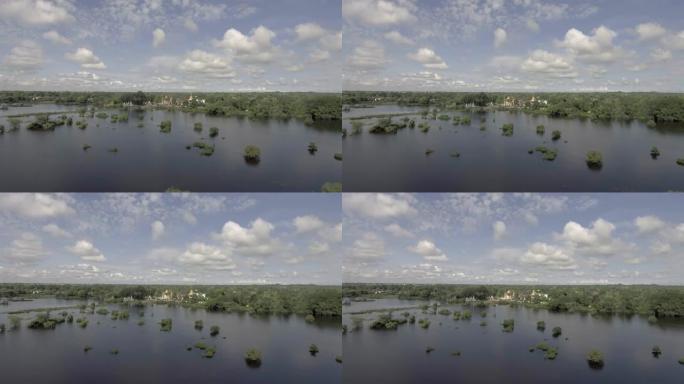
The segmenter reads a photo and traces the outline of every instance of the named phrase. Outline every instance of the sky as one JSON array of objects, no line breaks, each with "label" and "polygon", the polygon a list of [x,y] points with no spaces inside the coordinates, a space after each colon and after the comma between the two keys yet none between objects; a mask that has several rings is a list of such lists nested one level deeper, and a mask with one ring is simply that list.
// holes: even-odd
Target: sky
[{"label": "sky", "polygon": [[684,92],[684,2],[676,0],[450,0],[343,0],[343,90],[457,91],[655,91]]},{"label": "sky", "polygon": [[205,194],[191,193],[141,194],[6,194],[0,194],[0,282],[157,284],[340,284],[341,198],[339,194],[262,194]]},{"label": "sky", "polygon": [[314,91],[339,92],[341,85],[341,0],[258,0],[240,1],[218,0],[3,0],[0,4],[0,84],[0,90],[151,91]]},{"label": "sky", "polygon": [[493,284],[684,284],[684,198],[681,193],[653,194],[610,193],[596,194],[363,194],[343,194],[343,282]]}]

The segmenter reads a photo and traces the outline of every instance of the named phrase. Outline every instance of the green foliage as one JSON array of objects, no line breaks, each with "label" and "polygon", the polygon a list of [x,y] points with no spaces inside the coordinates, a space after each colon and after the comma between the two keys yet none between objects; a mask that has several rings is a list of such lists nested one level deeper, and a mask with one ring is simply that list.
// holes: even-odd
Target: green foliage
[{"label": "green foliage", "polygon": [[543,125],[538,125],[536,128],[536,133],[539,135],[544,135],[545,131],[545,126]]},{"label": "green foliage", "polygon": [[11,315],[7,317],[10,323],[9,329],[12,330],[17,330],[20,328],[21,324],[21,319],[19,316]]},{"label": "green foliage", "polygon": [[220,331],[220,327],[216,325],[214,325],[210,327],[210,335],[213,337],[218,335]]},{"label": "green foliage", "polygon": [[55,329],[58,322],[57,319],[52,318],[51,319],[47,313],[40,313],[32,320],[28,323],[28,328],[33,329],[43,329],[41,330],[50,329]]},{"label": "green foliage", "polygon": [[107,308],[103,307],[96,309],[96,313],[101,315],[105,315],[109,314],[109,310]]},{"label": "green foliage", "polygon": [[514,132],[514,125],[510,123],[506,123],[508,124],[504,124],[501,128],[503,137],[504,136],[512,136]]},{"label": "green foliage", "polygon": [[160,331],[167,332],[171,331],[172,327],[172,319],[170,318],[165,318],[160,321]]},{"label": "green foliage", "polygon": [[317,146],[314,142],[310,142],[307,149],[308,151],[311,155],[315,154],[318,150]]},{"label": "green foliage", "polygon": [[554,327],[552,330],[552,336],[556,338],[560,336],[562,333],[562,331],[561,327]]},{"label": "green foliage", "polygon": [[250,163],[258,163],[260,160],[260,155],[261,153],[260,148],[253,145],[249,145],[244,148],[244,160]]},{"label": "green foliage", "polygon": [[467,310],[464,310],[462,313],[461,318],[464,320],[470,320],[472,318],[472,314],[471,311]]},{"label": "green foliage", "polygon": [[514,319],[505,319],[502,324],[503,328],[503,332],[505,332],[509,333],[514,331]]},{"label": "green foliage", "polygon": [[544,331],[545,331],[546,325],[544,321],[538,321],[537,324],[537,330]]},{"label": "green foliage", "polygon": [[602,368],[604,365],[604,360],[603,355],[600,351],[596,350],[591,350],[587,355],[587,361],[590,367],[596,369]]},{"label": "green foliage", "polygon": [[343,362],[342,357],[343,356],[338,355],[335,357],[335,361],[338,363],[342,363]]},{"label": "green foliage", "polygon": [[95,116],[100,119],[106,119],[109,115],[105,112],[98,112]]},{"label": "green foliage", "polygon": [[309,347],[309,353],[313,356],[315,356],[319,351],[319,350],[316,344],[311,344]]},{"label": "green foliage", "polygon": [[205,343],[201,342],[197,342],[196,344],[195,342],[194,348],[196,348],[202,350],[206,350],[208,346]]},{"label": "green foliage", "polygon": [[589,151],[586,156],[586,162],[588,167],[591,168],[596,169],[600,169],[602,166],[602,155],[600,152],[596,151]]},{"label": "green foliage", "polygon": [[561,132],[558,130],[554,130],[552,133],[552,140],[555,141],[559,140],[561,137]]},{"label": "green foliage", "polygon": [[447,316],[451,314],[451,311],[449,309],[445,308],[442,309],[438,311],[440,312],[437,312],[441,315],[443,315]]},{"label": "green foliage", "polygon": [[676,164],[681,165],[679,166],[684,166],[684,158],[679,158],[676,160]]},{"label": "green foliage", "polygon": [[209,131],[209,136],[212,138],[218,137],[219,131],[217,127],[211,127]]},{"label": "green foliage", "polygon": [[245,354],[245,360],[248,365],[253,366],[261,366],[262,356],[260,351],[256,349],[249,349]]},{"label": "green foliage", "polygon": [[160,132],[165,133],[170,133],[171,131],[172,126],[172,122],[169,120],[165,120],[160,123]]},{"label": "green foliage", "polygon": [[425,318],[418,320],[418,323],[420,327],[424,329],[428,329],[430,325],[430,320],[426,319],[428,318]]},{"label": "green foliage", "polygon": [[434,150],[429,148],[425,150],[425,155],[428,156],[434,152]]},{"label": "green foliage", "polygon": [[194,131],[200,133],[198,132],[202,132],[203,128],[203,124],[200,122],[195,122],[193,128]]},{"label": "green foliage", "polygon": [[325,182],[321,188],[321,192],[342,192],[342,184],[339,182]]}]

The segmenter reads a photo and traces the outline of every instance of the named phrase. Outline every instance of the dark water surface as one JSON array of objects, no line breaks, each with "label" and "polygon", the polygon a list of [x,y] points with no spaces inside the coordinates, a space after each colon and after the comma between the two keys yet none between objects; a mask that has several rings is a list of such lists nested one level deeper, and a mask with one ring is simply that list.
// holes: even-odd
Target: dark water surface
[{"label": "dark water surface", "polygon": [[[408,116],[416,121],[415,129],[403,128],[396,134],[371,134],[367,131],[375,124],[376,118],[359,120],[364,122],[363,134],[349,135],[343,140],[344,159],[345,163],[343,181],[344,191],[414,191],[418,192],[461,191],[533,192],[551,191],[556,192],[661,191],[684,190],[684,167],[677,165],[676,160],[684,157],[684,127],[661,127],[650,129],[638,122],[595,122],[577,119],[560,119],[501,111],[479,114],[472,112],[448,112],[449,115],[471,116],[471,125],[453,125],[451,121],[422,119],[416,107],[401,107],[391,105],[353,109],[344,113],[343,127],[351,133],[351,117],[392,113],[418,113],[414,115],[393,117],[394,122]],[[589,169],[586,164],[586,153],[591,150],[601,151],[603,158],[603,167],[599,170]],[[558,150],[555,161],[544,161],[540,153],[528,154],[528,150],[540,145]],[[506,123],[513,123],[514,136],[502,136],[500,127]],[[651,146],[657,146],[661,154],[657,161],[650,157]],[[552,130],[561,130],[562,138],[557,141],[550,140]],[[422,132],[416,126],[427,121],[431,127],[428,133]],[[545,134],[541,136],[536,134],[536,125],[545,125]],[[486,119],[484,132],[480,130],[482,116]],[[449,156],[454,151],[461,153],[459,159]],[[428,149],[435,151],[428,156],[424,153]]]},{"label": "dark water surface", "polygon": [[[130,320],[111,320],[109,315],[85,315],[90,319],[87,328],[83,329],[76,324],[59,324],[55,330],[34,330],[26,328],[26,320],[20,330],[0,334],[0,381],[4,383],[124,383],[341,383],[342,364],[337,363],[334,357],[341,354],[339,321],[320,321],[310,325],[298,316],[278,317],[253,317],[246,315],[216,313],[162,305],[144,307],[144,326],[138,326],[138,309],[130,308]],[[251,348],[258,348],[262,353],[262,365],[256,369],[245,365],[244,353]],[[185,350],[199,341],[216,348],[216,353],[212,359],[203,358],[200,349]],[[18,302],[0,307],[0,323],[8,323],[6,312],[21,309]],[[33,307],[73,305],[75,301],[57,302],[53,301],[33,301]],[[172,318],[173,326],[171,332],[160,332],[159,321],[163,318]],[[214,338],[208,334],[211,325],[220,325],[220,334]],[[314,342],[321,351],[314,357],[309,354],[308,348]],[[204,328],[201,332],[194,329],[194,320],[204,320]],[[71,309],[76,319],[81,316],[78,309]],[[82,350],[88,344],[94,348],[86,353]],[[21,315],[27,319],[33,318],[35,313]],[[110,350],[119,349],[119,355],[111,355]]]},{"label": "dark water surface", "polygon": [[[171,187],[197,192],[219,192],[319,191],[325,182],[341,182],[342,164],[332,156],[341,150],[338,121],[308,126],[297,120],[253,120],[237,118],[216,117],[173,111],[160,110],[141,112],[131,111],[101,110],[109,113],[130,113],[128,122],[111,123],[109,119],[85,118],[89,127],[83,131],[75,126],[61,126],[50,132],[34,132],[24,129],[35,117],[22,117],[22,129],[0,135],[0,191],[65,192],[163,191]],[[9,130],[8,115],[43,112],[76,111],[77,107],[50,105],[35,105],[31,107],[19,107],[0,112],[0,123]],[[255,145],[261,148],[261,160],[258,166],[244,162],[243,151],[246,145]],[[198,140],[216,146],[212,157],[201,156],[197,148],[185,149]],[[167,134],[159,132],[159,124],[165,120],[172,120],[172,132]],[[317,143],[318,151],[314,156],[306,150],[309,142]],[[209,127],[219,127],[219,135],[215,138],[209,138]],[[203,131],[199,133],[193,131],[194,122],[203,122]],[[72,113],[73,121],[80,120],[77,113]],[[93,147],[87,151],[82,150],[85,144]],[[117,147],[118,153],[108,152]]]},{"label": "dark water surface", "polygon": [[[432,320],[428,329],[422,329],[417,323],[401,325],[396,331],[377,331],[367,328],[378,313],[351,315],[353,311],[368,310],[368,303],[354,303],[346,307],[343,322],[351,328],[351,316],[359,316],[365,319],[364,329],[350,332],[343,337],[345,364],[343,379],[345,383],[566,383],[683,383],[684,367],[678,363],[678,359],[684,357],[684,322],[660,322],[652,326],[643,317],[605,317],[575,314],[560,314],[520,307],[497,306],[481,309],[472,307],[446,306],[451,310],[470,309],[473,314],[472,319],[455,321],[452,316],[422,314],[420,309],[409,310],[417,319],[426,318]],[[603,352],[605,364],[601,370],[590,369],[584,357],[592,348]],[[559,350],[556,360],[545,360],[542,351],[528,352],[529,348],[544,341]],[[501,323],[508,318],[516,320],[513,333],[503,333]],[[404,306],[400,301],[389,304],[379,299],[376,303],[381,308]],[[657,359],[652,356],[651,348],[658,344],[664,353]],[[557,338],[552,338],[551,331],[554,326],[561,326],[563,334]],[[538,320],[546,321],[546,329],[543,333],[535,328]],[[394,312],[393,317],[402,317],[402,310]],[[424,352],[429,345],[436,349],[430,353]],[[450,355],[457,351],[462,352],[460,357]],[[484,319],[479,315],[482,311],[488,312]],[[486,326],[479,325],[482,320],[487,322]]]}]

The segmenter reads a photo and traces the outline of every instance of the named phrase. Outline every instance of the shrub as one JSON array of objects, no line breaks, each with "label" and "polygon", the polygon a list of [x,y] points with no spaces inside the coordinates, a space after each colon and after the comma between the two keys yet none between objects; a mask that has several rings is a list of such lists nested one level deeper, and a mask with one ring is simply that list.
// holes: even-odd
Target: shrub
[{"label": "shrub", "polygon": [[537,330],[544,331],[545,329],[545,322],[543,321],[538,321],[537,324]]},{"label": "shrub", "polygon": [[107,308],[101,307],[103,308],[98,308],[96,311],[96,313],[101,315],[105,315],[109,314],[109,312]]},{"label": "shrub", "polygon": [[308,151],[311,155],[315,154],[318,150],[317,146],[314,142],[310,142],[308,145]]},{"label": "shrub", "polygon": [[504,136],[512,136],[514,132],[514,128],[513,124],[509,123],[505,124],[501,127],[503,137]]},{"label": "shrub", "polygon": [[194,122],[193,130],[197,132],[202,132],[203,126],[204,125],[200,122],[196,122],[195,124]]},{"label": "shrub", "polygon": [[215,347],[207,347],[203,355],[201,355],[205,358],[213,358],[214,354],[215,356],[216,351]]},{"label": "shrub", "polygon": [[137,324],[139,325],[137,326],[143,326],[145,324],[145,320],[144,319],[140,319],[142,320],[139,320]]},{"label": "shrub", "polygon": [[207,349],[207,345],[205,343],[201,342],[197,342],[196,344],[195,342],[194,348],[200,349],[201,350],[205,350]]},{"label": "shrub", "polygon": [[363,122],[354,120],[356,121],[352,121],[351,124],[352,129],[351,131],[351,135],[357,135],[362,133]]},{"label": "shrub", "polygon": [[430,127],[431,126],[427,123],[423,122],[419,124],[418,128],[419,128],[421,132],[426,133],[429,131]]},{"label": "shrub", "polygon": [[602,155],[600,152],[596,151],[589,151],[586,156],[586,162],[589,168],[598,169],[602,168]]},{"label": "shrub", "polygon": [[170,133],[171,131],[172,125],[171,121],[167,120],[160,122],[160,132],[165,133]]},{"label": "shrub", "polygon": [[[443,114],[438,116],[438,119],[442,120],[447,121],[450,119],[449,115],[445,114]],[[455,116],[454,118],[456,119],[457,117]]]},{"label": "shrub", "polygon": [[557,357],[558,353],[556,348],[551,347],[546,351],[545,352],[545,356],[544,354],[545,359],[552,360],[553,360]]},{"label": "shrub", "polygon": [[596,369],[602,368],[604,365],[604,361],[603,356],[601,352],[597,350],[592,350],[588,353],[587,357],[587,361],[590,367]]},{"label": "shrub", "polygon": [[75,123],[76,127],[82,130],[84,130],[86,129],[88,125],[86,121],[82,120],[80,120]]},{"label": "shrub", "polygon": [[678,362],[679,364],[684,365],[684,357],[683,357],[679,359]]},{"label": "shrub", "polygon": [[246,161],[250,163],[258,163],[260,160],[260,152],[261,154],[260,148],[257,147],[253,145],[249,145],[244,148],[244,156],[243,154],[245,161]]},{"label": "shrub", "polygon": [[649,315],[647,319],[649,323],[651,323],[652,324],[657,322],[658,320],[655,315],[651,314],[652,315]]},{"label": "shrub", "polygon": [[160,321],[160,331],[168,332],[171,331],[172,327],[172,319],[170,318],[165,318]]},{"label": "shrub", "polygon": [[503,328],[503,332],[509,332],[507,333],[513,332],[514,328],[514,319],[505,319],[502,324]]},{"label": "shrub", "polygon": [[561,327],[554,327],[552,330],[552,336],[554,337],[558,337],[562,334],[562,330]]},{"label": "shrub", "polygon": [[418,324],[419,324],[421,328],[426,329],[428,329],[430,325],[430,321],[426,318],[425,318],[418,320]]},{"label": "shrub", "polygon": [[658,347],[657,345],[652,348],[652,355],[657,358],[662,354],[662,352],[659,346]]},{"label": "shrub", "polygon": [[441,309],[438,313],[441,315],[445,315],[447,316],[451,314],[451,311],[449,309],[443,308],[445,309]]},{"label": "shrub", "polygon": [[319,351],[318,347],[314,344],[311,344],[309,348],[309,353],[313,356],[315,356]]},{"label": "shrub", "polygon": [[339,182],[327,182],[323,184],[321,188],[321,192],[342,192],[342,184]]},{"label": "shrub", "polygon": [[86,345],[83,350],[87,353],[88,352],[93,349],[92,348],[92,347],[88,345]]},{"label": "shrub", "polygon": [[461,125],[470,125],[471,123],[471,118],[469,116],[465,116],[461,118]]},{"label": "shrub", "polygon": [[453,351],[455,352],[451,352],[451,356],[461,356],[461,352],[459,351]]},{"label": "shrub", "polygon": [[245,356],[245,360],[248,365],[253,366],[260,366],[262,357],[261,352],[255,349],[251,349],[246,352]]},{"label": "shrub", "polygon": [[212,138],[216,138],[214,137],[218,136],[219,131],[217,127],[212,127],[211,126],[209,136]]},{"label": "shrub", "polygon": [[10,323],[9,329],[12,330],[16,330],[20,328],[22,319],[19,316],[11,315],[7,317]]},{"label": "shrub", "polygon": [[100,119],[106,119],[108,116],[108,114],[104,112],[98,112],[95,116]]},{"label": "shrub", "polygon": [[558,130],[554,130],[552,133],[552,140],[555,141],[559,140],[561,137],[561,132]]},{"label": "shrub", "polygon": [[464,310],[461,316],[463,320],[470,320],[472,316],[471,312],[468,310]]},{"label": "shrub", "polygon": [[659,149],[655,146],[654,145],[651,149],[650,154],[653,159],[657,159],[660,155],[660,153]]},{"label": "shrub", "polygon": [[22,121],[20,119],[16,118],[11,118],[7,121],[9,121],[11,127],[10,131],[16,131],[20,129]]},{"label": "shrub", "polygon": [[108,152],[113,153],[118,153],[118,148],[115,147],[110,149],[109,148]]},{"label": "shrub", "polygon": [[194,323],[194,328],[201,331],[203,328],[203,320],[196,320]]},{"label": "shrub", "polygon": [[211,336],[215,336],[219,334],[220,330],[220,327],[215,325],[214,325],[210,327],[210,334]]},{"label": "shrub", "polygon": [[536,128],[536,133],[539,135],[544,135],[545,131],[545,126],[543,125],[538,125]]}]

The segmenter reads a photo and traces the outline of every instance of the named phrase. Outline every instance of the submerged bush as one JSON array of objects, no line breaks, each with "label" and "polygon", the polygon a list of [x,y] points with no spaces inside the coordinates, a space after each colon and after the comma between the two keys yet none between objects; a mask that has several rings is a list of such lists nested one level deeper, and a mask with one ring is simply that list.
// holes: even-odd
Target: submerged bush
[{"label": "submerged bush", "polygon": [[426,329],[428,329],[430,325],[430,321],[426,318],[425,318],[418,320],[418,324],[419,324],[421,328]]},{"label": "submerged bush", "polygon": [[503,137],[504,136],[512,136],[514,132],[514,125],[510,123],[506,123],[508,124],[504,124],[501,128]]},{"label": "submerged bush", "polygon": [[435,152],[434,151],[434,150],[429,148],[425,150],[425,155],[427,156]]},{"label": "submerged bush", "polygon": [[537,330],[544,331],[545,329],[545,321],[538,321],[537,324]]},{"label": "submerged bush", "polygon": [[[380,314],[376,320],[371,324],[370,328],[376,330],[396,330],[401,321],[393,319],[391,313],[389,314]],[[407,320],[402,321],[405,323]]]},{"label": "submerged bush", "polygon": [[311,344],[309,347],[309,353],[313,356],[315,356],[319,351],[319,350],[316,344]]},{"label": "submerged bush", "polygon": [[194,328],[201,331],[203,328],[203,320],[196,320],[194,323]]},{"label": "submerged bush", "polygon": [[218,136],[219,131],[217,127],[212,127],[211,126],[209,136],[212,138],[216,138],[214,137]]},{"label": "submerged bush", "polygon": [[256,349],[249,349],[245,354],[245,360],[248,365],[253,366],[260,366],[262,357],[261,352]]},{"label": "submerged bush", "polygon": [[315,154],[318,150],[316,143],[312,142],[310,142],[307,149],[308,151],[311,155]]},{"label": "submerged bush", "polygon": [[653,159],[657,159],[660,155],[660,153],[659,149],[655,146],[654,145],[651,149],[650,154]]},{"label": "submerged bush", "polygon": [[216,351],[215,347],[207,347],[204,352],[202,356],[205,358],[213,358],[214,354],[215,356]]},{"label": "submerged bush", "polygon": [[427,349],[424,351],[428,354],[435,350],[433,347],[429,346],[425,348]]},{"label": "submerged bush", "polygon": [[165,120],[160,123],[160,132],[165,133],[170,133],[171,131],[172,124],[170,120]]},{"label": "submerged bush", "polygon": [[552,336],[554,337],[558,337],[562,334],[562,330],[561,327],[554,327],[552,330]]},{"label": "submerged bush", "polygon": [[92,348],[92,347],[88,345],[86,345],[83,350],[87,353],[88,352],[93,349]]},{"label": "submerged bush", "polygon": [[172,327],[172,319],[170,318],[165,318],[160,321],[160,331],[168,332],[171,331]]},{"label": "submerged bush", "polygon": [[460,153],[456,151],[452,151],[450,154],[450,157],[458,158],[460,157]]},{"label": "submerged bush", "polygon": [[679,166],[684,166],[684,158],[680,158],[676,160],[676,164],[681,165]]},{"label": "submerged bush", "polygon": [[561,137],[561,132],[558,130],[554,130],[552,133],[552,140],[555,141],[559,140]]},{"label": "submerged bush", "polygon": [[586,156],[586,162],[589,168],[596,169],[600,169],[602,166],[602,155],[600,152],[596,151],[589,151]]},{"label": "submerged bush", "polygon": [[106,119],[108,116],[108,114],[104,112],[98,112],[95,116],[100,119]]},{"label": "submerged bush", "polygon": [[28,324],[28,328],[33,329],[55,329],[58,322],[54,319],[51,319],[48,314],[42,313],[38,315]]},{"label": "submerged bush", "polygon": [[461,316],[463,320],[470,320],[472,316],[472,313],[468,310],[464,310]]},{"label": "submerged bush", "polygon": [[604,364],[603,356],[601,352],[597,350],[592,350],[588,353],[587,357],[587,361],[590,367],[596,369],[603,368]]},{"label": "submerged bush", "polygon": [[539,135],[544,135],[545,131],[545,126],[543,125],[538,125],[536,128],[536,133]]},{"label": "submerged bush", "polygon": [[210,334],[211,336],[215,336],[219,334],[220,330],[220,327],[216,325],[214,325],[210,327]]},{"label": "submerged bush", "polygon": [[448,309],[445,308],[441,309],[438,313],[441,315],[445,315],[447,316],[451,314],[451,311]]},{"label": "submerged bush", "polygon": [[204,125],[200,122],[196,122],[195,124],[194,122],[193,130],[197,132],[202,132],[203,126]]},{"label": "submerged bush", "polygon": [[258,163],[260,160],[260,152],[261,154],[260,148],[253,145],[249,145],[244,148],[244,160],[250,163]]},{"label": "submerged bush", "polygon": [[321,188],[321,192],[331,192],[333,193],[338,192],[342,192],[342,184],[339,182],[327,182],[323,184]]},{"label": "submerged bush", "polygon": [[657,345],[652,348],[652,355],[657,358],[662,354],[662,352],[659,346],[658,347]]},{"label": "submerged bush", "polygon": [[513,332],[514,328],[514,319],[505,319],[502,324],[503,328],[503,332],[509,332],[507,333]]},{"label": "submerged bush", "polygon": [[335,160],[342,161],[343,159],[343,154],[341,153],[334,153],[334,156],[333,156]]},{"label": "submerged bush", "polygon": [[101,315],[105,315],[109,314],[109,310],[107,308],[101,307],[103,308],[98,308],[96,311],[96,313]]},{"label": "submerged bush", "polygon": [[343,362],[342,357],[343,356],[338,355],[335,357],[335,361],[338,363],[342,363]]}]

